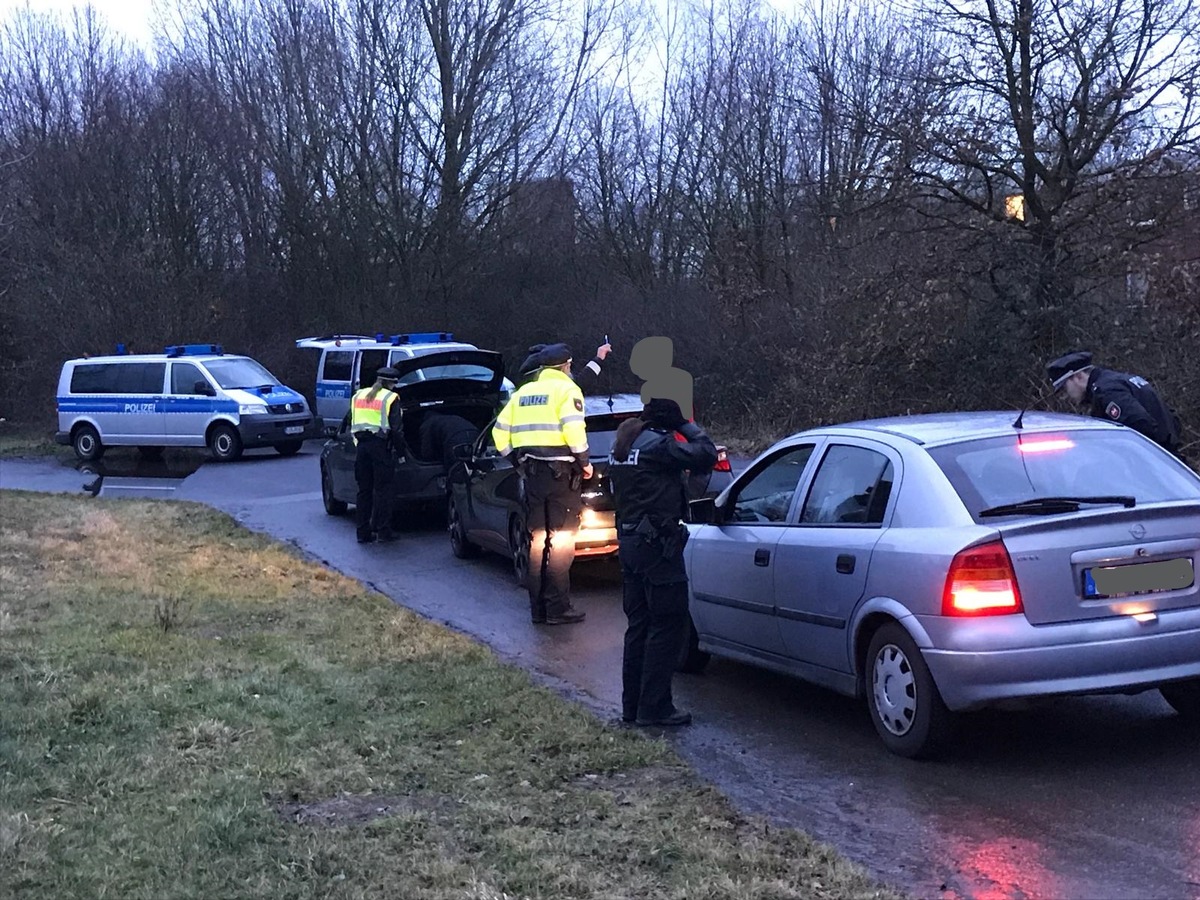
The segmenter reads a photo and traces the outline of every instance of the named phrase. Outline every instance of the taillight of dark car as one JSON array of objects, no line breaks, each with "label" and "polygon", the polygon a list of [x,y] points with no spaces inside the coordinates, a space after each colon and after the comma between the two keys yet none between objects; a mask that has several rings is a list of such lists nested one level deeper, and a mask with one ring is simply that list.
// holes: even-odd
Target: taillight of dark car
[{"label": "taillight of dark car", "polygon": [[964,549],[956,555],[950,565],[944,589],[942,615],[956,617],[1000,615],[1020,613],[1023,608],[1014,568],[1004,543],[999,540]]},{"label": "taillight of dark car", "polygon": [[731,465],[727,453],[726,448],[722,446],[717,446],[717,462],[714,467],[714,471],[725,472],[731,472]]}]

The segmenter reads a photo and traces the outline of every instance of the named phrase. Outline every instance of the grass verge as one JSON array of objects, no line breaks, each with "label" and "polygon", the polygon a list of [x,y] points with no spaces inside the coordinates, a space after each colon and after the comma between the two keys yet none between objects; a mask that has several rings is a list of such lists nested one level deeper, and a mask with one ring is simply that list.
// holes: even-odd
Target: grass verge
[{"label": "grass verge", "polygon": [[201,505],[0,493],[0,896],[15,898],[370,898],[676,898],[893,897],[853,866],[801,834],[738,815],[722,797],[699,781],[665,742],[601,723],[462,636],[434,625]]}]

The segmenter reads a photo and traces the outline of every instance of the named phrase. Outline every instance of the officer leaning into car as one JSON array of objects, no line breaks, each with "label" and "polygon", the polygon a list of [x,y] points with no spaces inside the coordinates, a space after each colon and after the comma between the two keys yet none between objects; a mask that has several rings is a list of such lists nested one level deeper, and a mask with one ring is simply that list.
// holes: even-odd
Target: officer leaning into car
[{"label": "officer leaning into car", "polygon": [[1088,410],[1090,416],[1118,422],[1140,432],[1182,459],[1180,419],[1165,403],[1145,378],[1093,365],[1092,353],[1078,350],[1054,360],[1047,365],[1047,373],[1056,393],[1063,390],[1073,403]]},{"label": "officer leaning into car", "polygon": [[359,543],[394,540],[396,536],[392,528],[395,469],[394,455],[403,456],[404,444],[401,403],[394,389],[399,375],[396,369],[386,365],[377,371],[375,384],[354,393],[351,399],[351,432],[356,445],[355,476],[357,484],[356,511],[357,538]]},{"label": "officer leaning into car", "polygon": [[569,624],[582,621],[586,615],[571,606],[569,573],[575,554],[575,533],[580,517],[582,481],[593,476],[586,433],[583,394],[571,377],[571,350],[563,343],[544,346],[531,362],[539,369],[537,377],[518,388],[499,415],[493,428],[495,448],[513,462],[522,479],[527,529],[531,535],[528,591],[532,621],[536,624]]},{"label": "officer leaning into car", "polygon": [[[649,399],[640,416],[620,424],[610,456],[609,474],[615,499],[624,607],[628,622],[625,634],[622,674],[622,720],[642,726],[674,726],[690,724],[692,714],[675,709],[671,681],[685,635],[688,611],[688,586],[683,554],[688,532],[682,522],[687,512],[686,472],[710,471],[717,461],[717,450],[711,438],[695,423],[686,420],[677,401],[663,398]],[[685,444],[675,439],[676,432],[687,440]]]}]

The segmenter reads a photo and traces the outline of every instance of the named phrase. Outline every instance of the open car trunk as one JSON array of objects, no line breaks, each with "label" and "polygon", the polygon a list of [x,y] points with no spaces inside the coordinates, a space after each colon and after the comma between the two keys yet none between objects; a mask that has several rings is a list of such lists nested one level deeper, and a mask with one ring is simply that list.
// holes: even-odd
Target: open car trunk
[{"label": "open car trunk", "polygon": [[428,402],[410,405],[404,403],[403,418],[403,427],[405,439],[412,459],[444,469],[443,462],[440,456],[429,457],[423,454],[420,435],[421,424],[429,415],[452,415],[459,416],[469,421],[476,427],[476,435],[490,424],[496,413],[495,401],[482,398],[451,402]]}]

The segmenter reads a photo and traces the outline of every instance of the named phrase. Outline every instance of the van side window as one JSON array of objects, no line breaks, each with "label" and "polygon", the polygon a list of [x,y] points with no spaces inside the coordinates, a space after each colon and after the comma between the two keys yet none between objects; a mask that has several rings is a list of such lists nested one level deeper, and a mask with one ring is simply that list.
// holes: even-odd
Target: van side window
[{"label": "van side window", "polygon": [[101,364],[76,365],[72,373],[70,391],[74,394],[100,394],[117,392],[116,366]]},{"label": "van side window", "polygon": [[207,381],[197,366],[191,363],[183,363],[177,362],[172,364],[171,393],[177,395],[196,395],[195,384],[199,381]]},{"label": "van side window", "polygon": [[163,394],[166,366],[165,361],[156,363],[137,363],[119,364],[113,367],[116,371],[117,393],[128,394]]},{"label": "van side window", "polygon": [[325,355],[322,379],[330,381],[351,381],[352,367],[354,355],[353,351],[327,351]]}]

